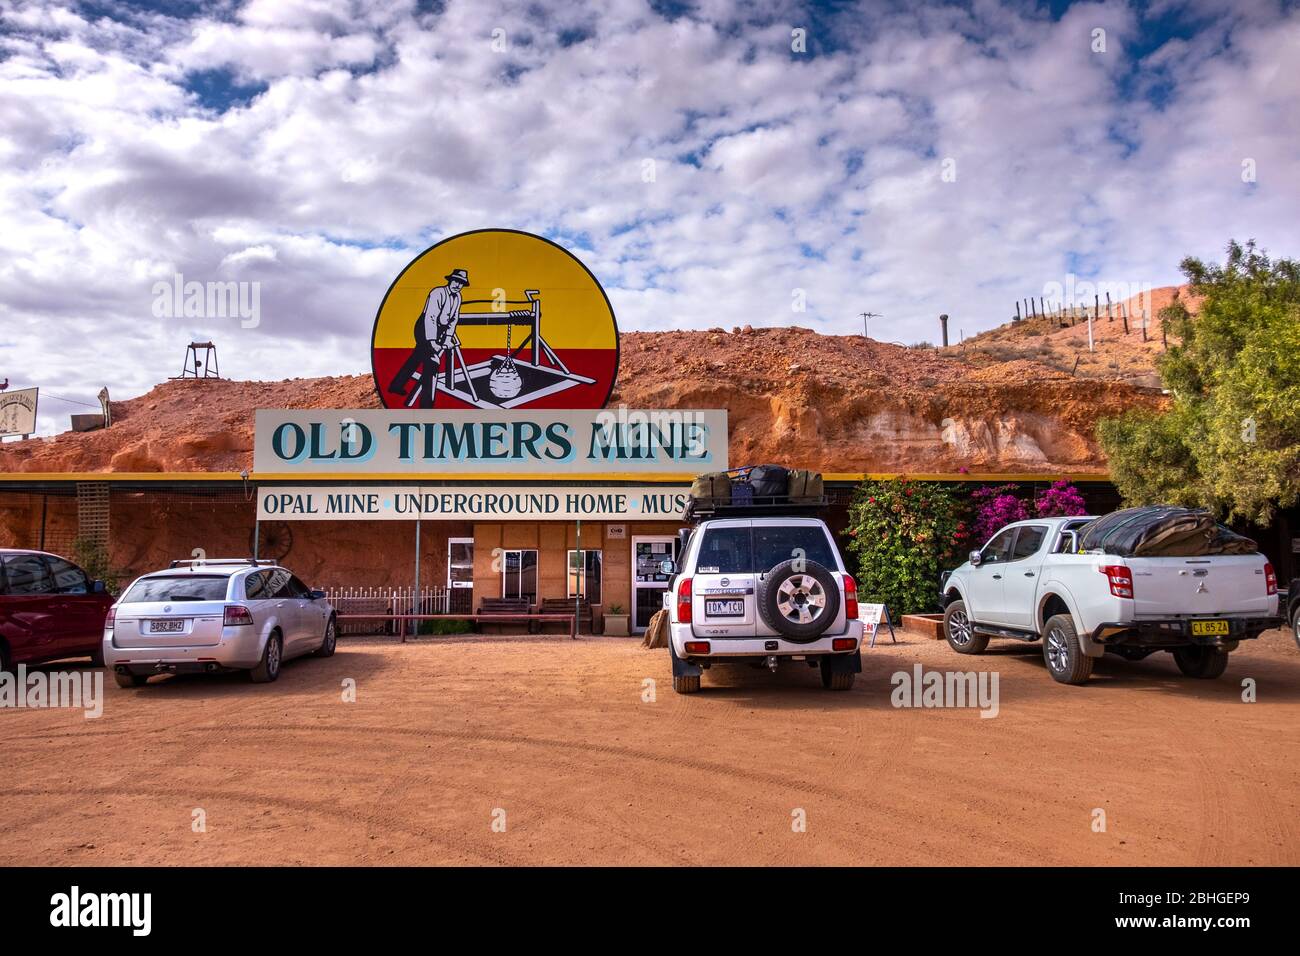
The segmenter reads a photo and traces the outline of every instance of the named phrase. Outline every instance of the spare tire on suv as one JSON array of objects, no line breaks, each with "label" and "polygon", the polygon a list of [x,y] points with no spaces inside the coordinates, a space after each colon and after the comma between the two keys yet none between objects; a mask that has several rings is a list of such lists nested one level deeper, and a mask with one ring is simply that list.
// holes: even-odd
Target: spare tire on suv
[{"label": "spare tire on suv", "polygon": [[817,562],[802,559],[785,561],[777,565],[760,580],[757,590],[757,606],[763,621],[773,630],[788,640],[796,642],[812,642],[828,629],[839,613],[841,600],[839,584],[832,571]]}]

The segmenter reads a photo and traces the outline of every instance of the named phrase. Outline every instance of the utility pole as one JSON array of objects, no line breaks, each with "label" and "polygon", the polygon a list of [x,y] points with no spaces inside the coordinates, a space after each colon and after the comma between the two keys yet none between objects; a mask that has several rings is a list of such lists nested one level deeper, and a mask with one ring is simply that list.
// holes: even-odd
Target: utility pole
[{"label": "utility pole", "polygon": [[863,318],[864,324],[864,338],[868,338],[868,319],[871,318],[883,317],[882,314],[871,312],[864,312],[859,314]]}]

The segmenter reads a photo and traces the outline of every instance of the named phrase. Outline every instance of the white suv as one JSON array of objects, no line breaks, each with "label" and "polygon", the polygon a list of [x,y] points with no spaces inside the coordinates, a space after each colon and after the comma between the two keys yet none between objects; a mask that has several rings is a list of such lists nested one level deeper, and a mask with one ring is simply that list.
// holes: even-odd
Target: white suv
[{"label": "white suv", "polygon": [[681,553],[679,566],[665,561],[665,570],[673,575],[667,598],[674,689],[681,694],[699,691],[702,671],[717,663],[746,663],[775,670],[781,661],[799,661],[820,669],[824,688],[848,691],[861,669],[860,646],[864,625],[858,620],[857,589],[825,524],[817,518],[783,517],[718,518],[701,521],[692,531]]},{"label": "white suv", "polygon": [[335,613],[323,592],[310,590],[286,568],[244,559],[211,559],[192,562],[173,562],[171,568],[137,578],[108,612],[103,637],[103,657],[120,687],[141,687],[153,673],[212,673],[231,670],[248,670],[254,682],[274,682],[284,661],[307,653],[326,658],[335,652],[337,627]]}]

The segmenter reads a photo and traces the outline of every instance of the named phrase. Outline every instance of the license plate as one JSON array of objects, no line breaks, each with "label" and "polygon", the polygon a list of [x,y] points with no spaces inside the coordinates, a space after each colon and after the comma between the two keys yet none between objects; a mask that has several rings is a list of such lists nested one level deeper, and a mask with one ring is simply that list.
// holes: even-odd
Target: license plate
[{"label": "license plate", "polygon": [[1229,622],[1225,620],[1202,620],[1191,622],[1191,632],[1193,636],[1227,636],[1230,632]]},{"label": "license plate", "polygon": [[150,633],[182,632],[184,628],[184,620],[154,620],[150,622]]},{"label": "license plate", "polygon": [[744,601],[740,599],[728,600],[713,599],[705,601],[705,615],[711,617],[740,617],[745,615]]}]

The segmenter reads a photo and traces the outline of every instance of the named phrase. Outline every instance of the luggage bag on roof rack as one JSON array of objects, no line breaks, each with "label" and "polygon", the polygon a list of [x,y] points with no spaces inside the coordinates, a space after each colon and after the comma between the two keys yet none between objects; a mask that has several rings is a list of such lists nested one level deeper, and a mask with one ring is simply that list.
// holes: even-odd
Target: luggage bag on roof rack
[{"label": "luggage bag on roof rack", "polygon": [[725,472],[702,474],[693,481],[686,509],[686,518],[691,521],[700,516],[727,513],[737,514],[744,509],[786,509],[805,510],[822,506],[824,502],[823,481],[820,473],[804,470],[791,471],[780,465],[768,464],[738,468]]}]

